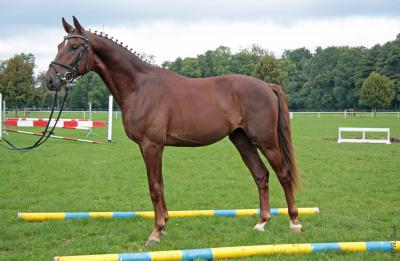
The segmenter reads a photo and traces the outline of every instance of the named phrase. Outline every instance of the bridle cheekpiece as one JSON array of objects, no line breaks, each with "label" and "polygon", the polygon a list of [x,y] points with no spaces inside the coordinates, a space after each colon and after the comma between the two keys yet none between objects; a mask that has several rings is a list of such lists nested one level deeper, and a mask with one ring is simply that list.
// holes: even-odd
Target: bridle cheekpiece
[{"label": "bridle cheekpiece", "polygon": [[[89,41],[88,37],[79,35],[68,35],[64,37],[64,41],[73,38],[77,38],[81,39],[85,41],[85,43],[79,47],[79,53],[78,55],[72,63],[73,64],[66,64],[62,62],[55,60],[52,61],[49,66],[53,68],[55,71],[60,81],[64,84],[71,83],[77,76],[77,69],[78,69],[83,57],[85,51],[86,53],[86,71],[88,71],[88,52],[87,52]],[[68,70],[63,76],[58,72],[55,65],[61,66],[62,67]]]}]

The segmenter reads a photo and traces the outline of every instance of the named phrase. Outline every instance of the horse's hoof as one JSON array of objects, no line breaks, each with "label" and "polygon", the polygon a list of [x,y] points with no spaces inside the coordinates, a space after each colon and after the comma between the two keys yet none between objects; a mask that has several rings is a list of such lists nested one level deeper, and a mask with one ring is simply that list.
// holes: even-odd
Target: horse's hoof
[{"label": "horse's hoof", "polygon": [[300,223],[296,224],[294,224],[291,220],[290,222],[290,228],[293,232],[298,233],[302,232],[302,225]]},{"label": "horse's hoof", "polygon": [[149,248],[155,245],[161,241],[157,240],[159,241],[156,240],[150,239],[146,241],[145,246],[147,248]]},{"label": "horse's hoof", "polygon": [[267,222],[262,222],[264,223],[257,223],[254,228],[254,230],[262,232],[266,231],[264,229],[264,227]]}]

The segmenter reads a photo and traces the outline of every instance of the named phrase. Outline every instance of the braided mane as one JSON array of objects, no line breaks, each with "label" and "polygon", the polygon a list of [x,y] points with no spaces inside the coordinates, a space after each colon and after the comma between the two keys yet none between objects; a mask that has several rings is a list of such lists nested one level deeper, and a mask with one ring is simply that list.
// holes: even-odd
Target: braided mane
[{"label": "braided mane", "polygon": [[91,29],[90,29],[87,31],[96,35],[109,40],[120,46],[122,48],[124,48],[132,54],[141,60],[141,61],[153,66],[159,67],[158,65],[151,62],[150,60],[146,59],[144,55],[135,51],[133,51],[133,49],[128,47],[128,45],[126,45],[124,46],[122,41],[119,42],[118,39],[114,38],[103,32],[98,32],[96,29],[93,33]]}]

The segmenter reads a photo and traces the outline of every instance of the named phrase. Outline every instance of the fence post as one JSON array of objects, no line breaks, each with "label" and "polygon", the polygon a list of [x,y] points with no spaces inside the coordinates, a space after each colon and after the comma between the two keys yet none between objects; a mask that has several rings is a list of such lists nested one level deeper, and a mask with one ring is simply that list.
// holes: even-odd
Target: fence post
[{"label": "fence post", "polygon": [[[89,112],[89,121],[93,121],[92,118],[92,103],[90,102],[88,102]],[[88,133],[87,132],[87,137],[92,136],[90,135],[95,135],[94,131],[93,133],[93,129],[94,128],[90,127]]]},{"label": "fence post", "polygon": [[112,118],[113,114],[112,116],[113,104],[113,97],[111,94],[109,97],[109,106],[108,123],[108,142],[110,143],[112,139]]},{"label": "fence post", "polygon": [[[4,99],[3,104],[3,121],[7,120],[6,119],[6,102]],[[0,106],[1,108],[1,103]]]},{"label": "fence post", "polygon": [[3,110],[3,106],[2,108],[3,103],[2,99],[2,95],[0,92],[0,140],[2,139],[2,135],[3,129],[2,125],[3,123],[3,114],[2,116]]},{"label": "fence post", "polygon": [[89,120],[92,121],[92,103],[90,102],[88,102],[89,112]]}]

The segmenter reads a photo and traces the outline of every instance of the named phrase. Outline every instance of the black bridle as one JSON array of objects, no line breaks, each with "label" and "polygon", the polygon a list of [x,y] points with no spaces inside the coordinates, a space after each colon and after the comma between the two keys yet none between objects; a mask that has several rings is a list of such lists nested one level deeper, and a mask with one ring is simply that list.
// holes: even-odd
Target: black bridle
[{"label": "black bridle", "polygon": [[[88,65],[88,52],[87,52],[89,41],[86,36],[74,35],[69,35],[64,37],[64,40],[75,38],[84,39],[85,43],[79,47],[79,54],[75,59],[72,64],[66,64],[55,60],[50,63],[49,67],[52,67],[55,71],[57,76],[61,82],[63,86],[70,83],[75,80],[78,79],[77,74],[77,70],[81,63],[85,51],[86,53],[86,72],[89,72]],[[33,145],[25,147],[18,147],[16,146],[6,139],[2,138],[0,140],[4,140],[8,146],[0,143],[0,145],[10,150],[17,151],[26,152],[38,147],[48,140],[49,137],[53,134],[56,127],[61,116],[62,112],[64,108],[65,102],[68,96],[69,87],[67,85],[65,88],[65,95],[54,125],[50,128],[50,123],[52,119],[53,113],[58,100],[58,89],[54,96],[54,100],[52,109],[50,114],[49,119],[44,131],[42,131],[42,135]],[[55,65],[60,66],[68,70],[62,77],[59,72],[58,72]]]},{"label": "black bridle", "polygon": [[[87,37],[86,36],[76,35],[68,35],[64,37],[64,40],[68,40],[72,38],[78,38],[84,40],[85,42],[84,44],[79,46],[79,53],[78,55],[71,64],[66,64],[62,62],[55,60],[54,60],[50,63],[49,67],[52,67],[56,73],[56,74],[60,81],[64,84],[72,82],[77,76],[77,70],[79,67],[81,63],[84,53],[86,53],[86,71],[88,71],[88,54],[87,50],[89,45],[89,41]],[[61,75],[58,71],[56,67],[56,65],[57,65],[66,69],[67,69],[67,71],[62,77]]]}]

